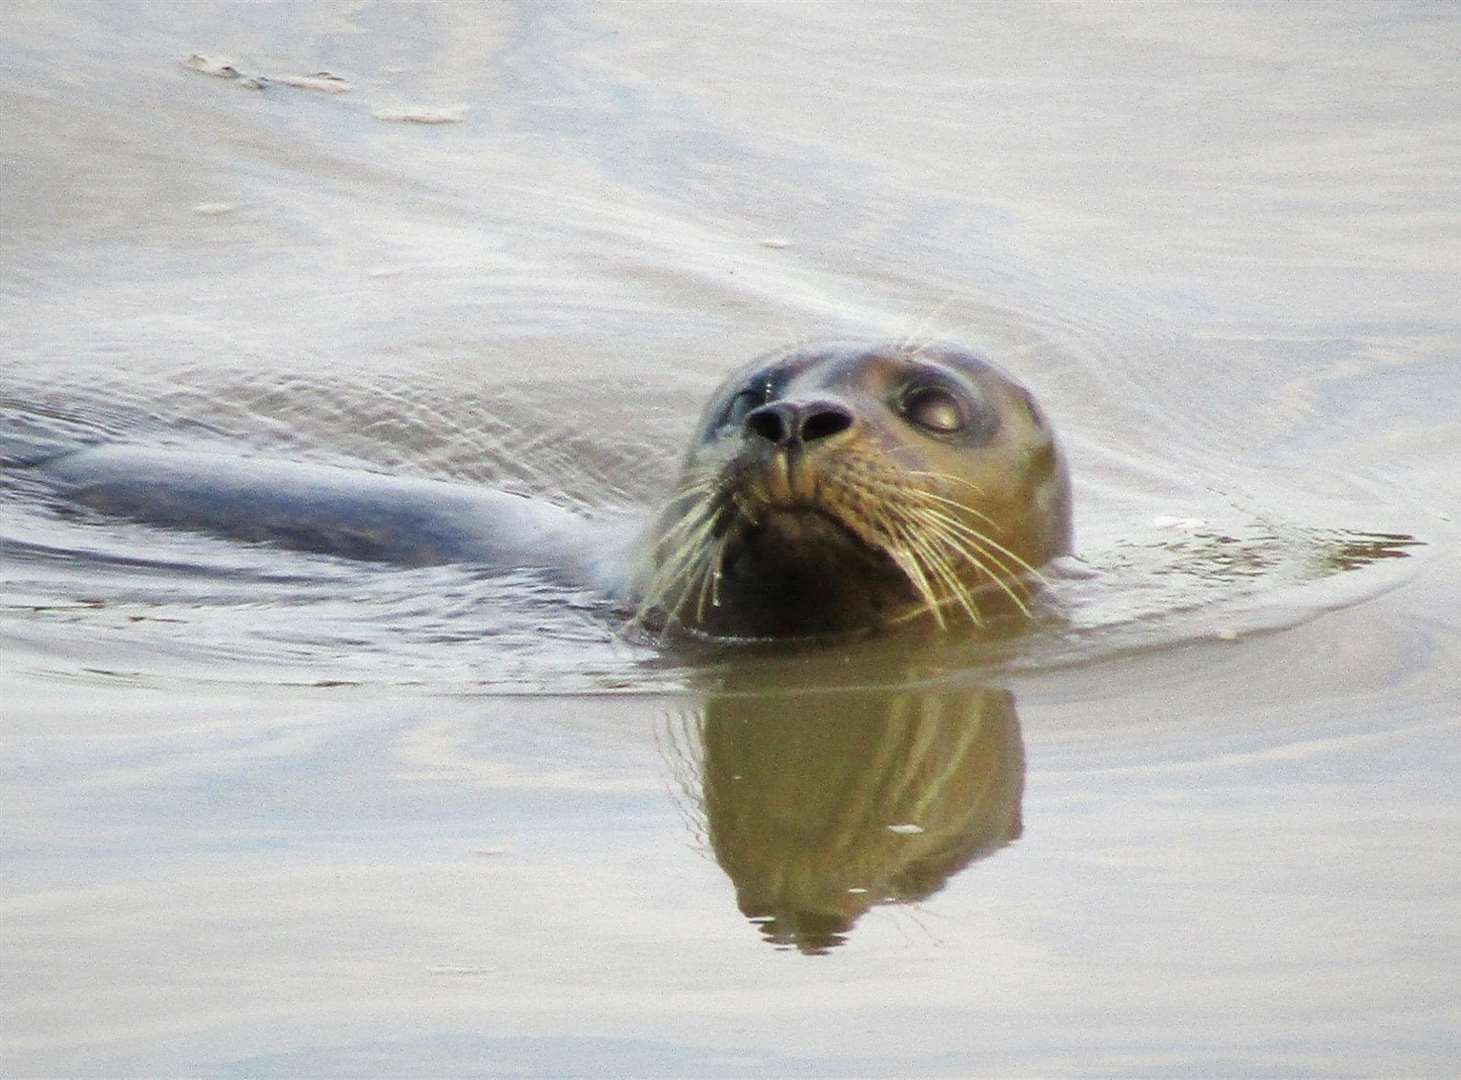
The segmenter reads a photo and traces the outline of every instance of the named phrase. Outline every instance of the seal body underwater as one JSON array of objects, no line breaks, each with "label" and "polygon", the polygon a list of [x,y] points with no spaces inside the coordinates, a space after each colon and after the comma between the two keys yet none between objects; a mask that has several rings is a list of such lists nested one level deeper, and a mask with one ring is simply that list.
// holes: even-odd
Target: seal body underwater
[{"label": "seal body underwater", "polygon": [[711,637],[789,637],[868,630],[925,615],[937,624],[980,619],[996,607],[1026,608],[1040,565],[1070,550],[1070,489],[1063,455],[1038,406],[1025,388],[993,365],[952,344],[830,342],[765,355],[731,375],[711,397],[667,505],[647,523],[592,521],[539,500],[452,483],[394,478],[354,470],[126,446],[96,446],[35,463],[63,499],[134,520],[323,553],[412,565],[466,561],[501,570],[535,567],[610,595],[648,626],[678,627]]},{"label": "seal body underwater", "polygon": [[1039,566],[1071,550],[1071,488],[1063,454],[1037,402],[1014,378],[961,347],[944,344],[830,342],[765,356],[731,375],[709,402],[686,460],[682,480],[643,546],[647,561],[637,584],[643,608],[711,636],[780,637],[870,629],[924,615],[943,625],[954,618],[980,622],[995,607],[1027,611]]}]

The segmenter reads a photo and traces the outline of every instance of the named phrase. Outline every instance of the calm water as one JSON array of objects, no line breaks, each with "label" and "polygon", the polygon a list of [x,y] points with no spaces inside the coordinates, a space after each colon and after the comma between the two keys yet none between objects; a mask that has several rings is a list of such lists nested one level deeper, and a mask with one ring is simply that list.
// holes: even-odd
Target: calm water
[{"label": "calm water", "polygon": [[15,4],[0,12],[0,291],[6,460],[99,440],[326,463],[522,490],[589,514],[643,514],[671,479],[700,401],[731,365],[803,336],[933,334],[967,340],[1032,385],[1064,435],[1077,489],[1077,549],[1034,626],[999,644],[900,637],[815,649],[687,650],[628,634],[604,600],[528,575],[370,567],[68,512],[22,467],[4,486],[2,1071],[19,1075],[1453,1075],[1461,1054],[1453,983],[1461,962],[1461,616],[1461,315],[1461,10],[1454,5],[285,5]]}]

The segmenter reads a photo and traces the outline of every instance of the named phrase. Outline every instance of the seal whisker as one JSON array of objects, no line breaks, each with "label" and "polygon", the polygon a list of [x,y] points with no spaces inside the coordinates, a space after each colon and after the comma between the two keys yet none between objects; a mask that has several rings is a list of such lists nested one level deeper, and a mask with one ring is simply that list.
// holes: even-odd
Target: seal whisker
[{"label": "seal whisker", "polygon": [[[705,553],[707,540],[715,531],[722,515],[720,509],[708,500],[699,504],[666,533],[658,545],[661,551],[669,548],[649,581],[634,618],[634,622],[640,622],[657,607],[666,609],[666,616],[672,616],[683,605],[694,579],[693,572]],[[666,605],[662,603],[677,587],[680,591],[673,604]]]},{"label": "seal whisker", "polygon": [[[909,488],[903,484],[874,480],[867,481],[868,486],[893,494],[902,499],[928,499],[953,506],[998,528],[998,521],[977,508],[933,492]],[[985,492],[979,485],[960,477],[940,472],[901,469],[898,474],[945,481],[964,485],[982,498]],[[891,470],[898,468],[891,462],[886,467]]]},{"label": "seal whisker", "polygon": [[759,523],[758,517],[746,503],[744,497],[740,492],[736,492],[732,497],[732,501],[738,511],[748,524],[753,526]]},{"label": "seal whisker", "polygon": [[[914,491],[907,493],[908,497],[920,500],[925,500],[955,507],[960,511],[980,519],[995,528],[999,528],[998,522],[991,516],[975,507],[970,506],[957,500],[930,491]],[[975,491],[982,496],[983,492],[975,486]]]},{"label": "seal whisker", "polygon": [[[980,556],[979,565],[991,577],[996,576],[986,570],[985,558],[1017,584],[1023,592],[1029,593],[1028,586],[1023,583],[1020,567],[1013,566],[1002,557],[997,544],[991,549],[989,541],[979,533],[946,513],[930,507],[922,507],[912,511],[930,528],[937,529],[946,534],[951,542],[956,542],[961,550],[971,550]],[[1003,553],[1024,567],[1023,561],[1013,553]]]},{"label": "seal whisker", "polygon": [[712,607],[721,607],[721,585],[724,575],[724,559],[730,536],[729,532],[724,532],[719,541],[714,562],[712,596]]},{"label": "seal whisker", "polygon": [[[981,544],[1013,560],[1023,572],[1031,574],[1043,584],[1048,584],[1039,571],[1020,556],[986,534],[974,528],[954,514],[940,506],[929,505],[927,501],[921,508],[931,513],[935,513]],[[977,513],[964,505],[929,492],[909,493],[909,498],[915,501],[926,500],[955,507],[961,511]]]},{"label": "seal whisker", "polygon": [[670,495],[670,502],[682,501],[686,499],[712,495],[722,485],[721,477],[715,471],[708,471],[706,474],[680,483]]},{"label": "seal whisker", "polygon": [[958,297],[958,292],[952,292],[937,304],[926,314],[920,317],[914,329],[897,344],[897,352],[902,353],[912,349],[914,358],[918,357],[920,347],[915,343],[924,342],[922,347],[926,347],[925,327],[931,327],[933,323]]},{"label": "seal whisker", "polygon": [[965,478],[942,472],[918,470],[905,470],[906,475],[922,477],[959,484],[982,496],[984,495],[984,489],[979,485]]},{"label": "seal whisker", "polygon": [[941,573],[949,588],[950,597],[958,602],[976,626],[982,626],[984,621],[969,587],[955,571],[949,554],[957,555],[961,561],[973,566],[977,571],[988,576],[988,572],[980,561],[939,529],[930,527],[926,523],[924,535],[935,549]]},{"label": "seal whisker", "polygon": [[945,625],[942,610],[943,604],[950,599],[957,600],[975,625],[982,625],[982,619],[966,590],[953,572],[946,557],[930,543],[929,537],[906,526],[901,526],[899,530],[909,545],[921,552],[931,571],[948,589],[948,597],[939,598],[931,589],[925,592],[928,609],[941,627]]},{"label": "seal whisker", "polygon": [[728,545],[730,533],[726,532],[722,534],[716,543],[713,554],[708,553],[703,562],[700,577],[699,597],[697,604],[697,622],[703,625],[705,621],[705,602],[708,596],[712,607],[719,607],[721,603],[720,591],[725,551]]},{"label": "seal whisker", "polygon": [[[894,561],[941,628],[945,625],[942,607],[950,602],[959,604],[977,626],[985,622],[969,588],[955,567],[965,565],[1006,593],[1022,612],[1029,615],[1028,606],[1015,589],[1029,594],[1018,567],[1029,567],[1025,561],[954,515],[946,506],[953,506],[976,516],[987,517],[976,509],[937,494],[893,484],[875,473],[869,477],[867,459],[836,469],[825,484],[833,507],[847,501],[858,507],[851,519],[865,521],[860,534]],[[884,502],[883,513],[870,520],[855,496],[858,490],[873,493]],[[879,457],[872,460],[878,469],[894,469]],[[839,484],[840,476],[852,474],[853,480]],[[934,478],[945,475],[929,472]]]},{"label": "seal whisker", "polygon": [[[929,529],[939,536],[946,546],[959,553],[986,578],[1002,590],[1027,618],[1031,614],[1026,602],[1015,590],[1010,581],[1020,585],[1023,590],[1027,589],[1017,576],[1010,574],[1010,568],[994,556],[973,546],[974,542],[947,530],[947,526],[960,524],[946,519],[920,517]],[[989,558],[1003,573],[994,573],[984,559]]]},{"label": "seal whisker", "polygon": [[718,592],[718,582],[715,582],[719,560],[725,544],[725,538],[723,535],[716,543],[714,556],[707,550],[694,577],[698,580],[696,611],[696,622],[703,625],[705,621],[705,607],[707,598],[711,596],[713,584]]},{"label": "seal whisker", "polygon": [[[1007,574],[1018,577],[1020,571],[988,546],[987,538],[937,507],[917,506],[908,511],[928,527],[938,529],[941,534],[963,538],[962,546],[970,546],[991,561],[994,565]],[[1018,557],[1011,554],[1009,557],[1018,561]]]},{"label": "seal whisker", "polygon": [[909,579],[915,590],[924,601],[924,606],[934,618],[941,629],[945,626],[940,601],[918,560],[918,551],[923,550],[925,559],[929,558],[928,549],[906,530],[894,525],[892,530],[894,539],[902,537],[905,548],[886,544],[883,548]]},{"label": "seal whisker", "polygon": [[705,500],[691,511],[687,511],[686,516],[662,534],[658,539],[657,547],[664,548],[672,542],[678,543],[684,536],[696,532],[709,521],[714,520],[717,510],[711,500]]}]

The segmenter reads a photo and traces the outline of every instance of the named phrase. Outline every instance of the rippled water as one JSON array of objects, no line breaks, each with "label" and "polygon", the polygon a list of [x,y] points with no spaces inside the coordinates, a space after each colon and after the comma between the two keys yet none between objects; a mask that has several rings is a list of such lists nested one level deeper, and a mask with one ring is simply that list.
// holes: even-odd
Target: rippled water
[{"label": "rippled water", "polygon": [[[1453,74],[1461,20],[1450,5],[1139,6],[142,4],[16,6],[0,14],[4,451],[4,1068],[19,1074],[968,1075],[972,1073],[1449,1073],[1456,1060],[1458,661],[1461,356],[1461,102]],[[1030,384],[1063,434],[1076,485],[1077,545],[1034,625],[1001,642],[907,636],[809,649],[688,648],[625,632],[612,603],[533,574],[370,565],[151,527],[65,506],[23,462],[93,441],[301,461],[512,489],[594,516],[646,514],[670,481],[701,400],[733,364],[801,337],[912,335],[962,338]]]}]

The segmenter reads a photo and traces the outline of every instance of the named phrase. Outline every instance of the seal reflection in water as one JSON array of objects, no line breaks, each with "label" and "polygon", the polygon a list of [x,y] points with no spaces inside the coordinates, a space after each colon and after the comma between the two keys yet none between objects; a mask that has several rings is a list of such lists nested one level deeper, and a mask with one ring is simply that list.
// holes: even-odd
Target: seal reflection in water
[{"label": "seal reflection in water", "polygon": [[1071,549],[1070,488],[1063,456],[1037,404],[1023,387],[991,364],[952,344],[825,343],[763,358],[732,375],[709,402],[678,487],[644,547],[647,565],[640,570],[641,619],[676,623],[716,636],[776,637],[866,629],[926,614],[941,626],[959,617],[979,624],[992,609],[1027,610],[1038,566]]},{"label": "seal reflection in water", "polygon": [[701,711],[673,718],[670,743],[683,786],[692,796],[713,856],[735,886],[737,906],[773,945],[818,954],[843,943],[860,917],[873,905],[922,901],[942,888],[953,874],[1020,836],[1024,769],[1023,748],[1013,698],[1007,691],[978,686],[932,687],[913,685],[844,689],[765,688],[767,674],[749,670],[708,694]]}]

